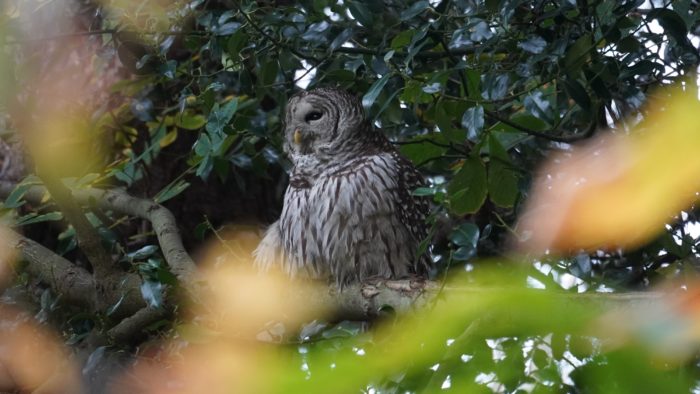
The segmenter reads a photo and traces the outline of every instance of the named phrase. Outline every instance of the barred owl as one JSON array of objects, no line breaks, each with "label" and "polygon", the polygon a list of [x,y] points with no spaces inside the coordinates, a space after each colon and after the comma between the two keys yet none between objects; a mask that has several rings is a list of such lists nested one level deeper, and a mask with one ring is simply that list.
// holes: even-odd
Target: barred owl
[{"label": "barred owl", "polygon": [[294,165],[284,199],[284,206],[280,219],[269,227],[255,253],[256,265],[264,270],[278,264],[290,275],[327,279],[343,285],[371,278],[399,278],[411,275],[425,275],[429,264],[427,253],[419,254],[419,245],[426,236],[425,218],[428,210],[427,200],[412,195],[412,190],[423,184],[423,178],[411,163],[397,152],[384,135],[374,129],[366,119],[359,99],[342,90],[326,88],[300,92],[290,99],[286,109],[284,132],[284,148]]}]

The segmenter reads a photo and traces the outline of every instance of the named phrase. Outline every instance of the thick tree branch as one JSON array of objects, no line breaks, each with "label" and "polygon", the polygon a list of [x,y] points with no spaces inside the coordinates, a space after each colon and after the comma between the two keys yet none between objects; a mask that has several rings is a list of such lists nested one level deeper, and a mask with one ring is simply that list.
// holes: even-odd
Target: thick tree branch
[{"label": "thick tree branch", "polygon": [[[72,195],[81,204],[95,204],[98,208],[117,212],[141,218],[150,221],[158,239],[162,251],[171,271],[178,279],[183,286],[193,294],[196,294],[200,278],[196,265],[183,246],[175,218],[169,210],[151,200],[134,197],[121,190],[82,189],[73,191]],[[27,190],[24,196],[27,201],[40,202],[46,190],[40,186],[34,186]],[[5,196],[11,192],[16,185],[8,182],[0,182],[0,195]]]},{"label": "thick tree branch", "polygon": [[11,231],[3,230],[3,235],[0,239],[0,249],[17,250],[22,259],[28,262],[26,269],[30,274],[49,284],[54,291],[62,296],[65,301],[72,304],[85,307],[92,310],[96,299],[95,292],[95,283],[91,274],[36,242]]},{"label": "thick tree branch", "polygon": [[140,334],[144,334],[144,328],[166,317],[169,312],[165,309],[158,309],[149,307],[145,307],[135,313],[131,316],[122,320],[122,321],[107,332],[108,337],[110,338],[112,343],[123,344],[133,342],[141,336]]},{"label": "thick tree branch", "polygon": [[[391,280],[389,281],[378,281],[368,284],[358,284],[347,286],[341,293],[337,289],[320,286],[294,286],[290,293],[285,295],[294,305],[303,305],[313,310],[334,310],[334,317],[341,319],[369,320],[388,312],[406,313],[439,304],[439,299],[457,296],[482,297],[490,298],[508,290],[501,287],[467,286],[443,286],[435,281]],[[562,292],[552,294],[552,297],[560,297],[567,302],[576,303],[583,303],[602,310],[644,306],[659,302],[663,294],[656,292],[603,293],[591,293],[579,294]]]},{"label": "thick tree branch", "polygon": [[102,285],[101,299],[97,296],[99,287],[93,276],[89,272],[34,241],[9,230],[4,230],[0,239],[0,249],[16,250],[24,261],[28,263],[25,268],[28,273],[46,283],[69,304],[83,307],[90,311],[96,311],[119,303],[119,307],[114,310],[112,316],[118,319],[132,314],[145,306],[144,302],[139,292],[140,278],[134,274],[122,273],[119,278],[113,278]]},{"label": "thick tree branch", "polygon": [[63,214],[68,223],[72,225],[75,230],[76,239],[78,244],[90,263],[95,274],[97,283],[104,282],[105,279],[118,271],[115,266],[111,256],[102,245],[100,236],[92,225],[88,220],[84,212],[72,197],[71,192],[61,181],[51,176],[47,176],[42,179],[53,199],[56,203]]}]

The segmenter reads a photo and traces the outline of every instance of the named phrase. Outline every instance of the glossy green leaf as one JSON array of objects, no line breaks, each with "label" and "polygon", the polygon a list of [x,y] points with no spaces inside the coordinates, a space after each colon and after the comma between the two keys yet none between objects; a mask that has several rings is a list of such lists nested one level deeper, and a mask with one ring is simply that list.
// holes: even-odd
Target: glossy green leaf
[{"label": "glossy green leaf", "polygon": [[163,284],[159,282],[148,280],[144,280],[140,288],[142,297],[150,307],[155,308],[160,308],[163,303]]},{"label": "glossy green leaf", "polygon": [[413,18],[427,9],[431,4],[426,0],[420,0],[422,1],[417,1],[413,3],[410,7],[402,11],[400,15],[400,19],[405,21],[406,20]]},{"label": "glossy green leaf", "polygon": [[362,104],[364,108],[368,110],[376,100],[379,95],[386,84],[389,80],[392,74],[386,74],[374,82],[362,99]]},{"label": "glossy green leaf", "polygon": [[566,91],[573,100],[585,111],[590,111],[591,107],[591,101],[589,96],[584,87],[577,81],[573,79],[567,79],[564,84]]},{"label": "glossy green leaf", "polygon": [[373,14],[367,6],[363,1],[355,0],[350,0],[346,2],[348,9],[354,18],[361,24],[366,27],[370,27],[374,20]]},{"label": "glossy green leaf", "polygon": [[654,8],[647,15],[647,19],[656,19],[666,32],[676,40],[676,42],[682,43],[687,40],[688,28],[685,22],[674,10],[667,8]]},{"label": "glossy green leaf", "polygon": [[32,224],[40,223],[50,221],[57,221],[63,219],[63,214],[60,212],[49,212],[51,213],[42,214],[30,213],[21,217],[17,219],[16,226],[22,226]]},{"label": "glossy green leaf", "polygon": [[154,201],[158,203],[162,203],[173,198],[181,193],[189,187],[190,183],[183,180],[180,180],[176,182],[169,185],[158,193],[154,198]]},{"label": "glossy green leaf", "polygon": [[500,143],[496,137],[490,135],[488,145],[489,143],[490,158],[488,172],[488,186],[489,196],[492,202],[501,207],[512,207],[517,199],[519,191],[518,186],[518,174],[513,165],[507,152]]},{"label": "glossy green leaf", "polygon": [[218,103],[215,104],[210,113],[207,121],[206,128],[207,132],[211,135],[221,134],[223,132],[223,128],[230,122],[238,107],[238,100],[235,98],[220,107]]},{"label": "glossy green leaf", "polygon": [[477,141],[483,129],[484,125],[484,110],[481,105],[477,105],[466,110],[463,115],[461,121],[462,127],[467,128],[467,138],[471,141]]},{"label": "glossy green leaf", "polygon": [[203,127],[207,121],[204,115],[186,112],[185,113],[175,116],[175,125],[180,128],[188,130],[197,130]]},{"label": "glossy green leaf", "polygon": [[146,245],[135,251],[127,254],[126,257],[130,260],[141,260],[153,255],[160,249],[157,245]]},{"label": "glossy green leaf", "polygon": [[486,168],[480,158],[475,156],[471,156],[464,161],[461,168],[455,175],[448,185],[448,193],[450,210],[455,214],[459,215],[463,215],[476,212],[483,204],[488,193]]},{"label": "glossy green leaf", "polygon": [[590,52],[593,48],[593,42],[592,37],[588,34],[584,34],[573,43],[567,50],[564,60],[564,65],[568,74],[575,77],[587,59],[589,50]]}]

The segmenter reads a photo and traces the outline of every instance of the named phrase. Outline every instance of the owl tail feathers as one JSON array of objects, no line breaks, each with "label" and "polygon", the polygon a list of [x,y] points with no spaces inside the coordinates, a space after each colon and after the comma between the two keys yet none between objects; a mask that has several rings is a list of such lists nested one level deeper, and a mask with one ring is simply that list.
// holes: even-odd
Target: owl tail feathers
[{"label": "owl tail feathers", "polygon": [[263,238],[253,253],[255,267],[261,271],[266,272],[272,269],[279,270],[284,268],[282,239],[280,234],[278,222],[276,222],[269,226]]}]

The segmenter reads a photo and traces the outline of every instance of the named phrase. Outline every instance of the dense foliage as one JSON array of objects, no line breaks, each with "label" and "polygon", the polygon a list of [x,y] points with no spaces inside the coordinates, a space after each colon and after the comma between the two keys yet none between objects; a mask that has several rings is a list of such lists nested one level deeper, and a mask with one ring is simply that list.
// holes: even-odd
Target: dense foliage
[{"label": "dense foliage", "polygon": [[[69,179],[69,187],[125,187],[130,193],[154,199],[174,212],[187,247],[196,251],[207,237],[217,239],[224,223],[250,232],[278,217],[289,165],[281,148],[281,119],[287,99],[302,87],[341,86],[359,95],[369,117],[429,179],[429,185],[414,192],[433,198],[434,278],[448,278],[454,272],[504,265],[516,233],[515,224],[540,163],[554,151],[567,152],[572,144],[604,132],[624,134],[651,109],[643,106],[659,86],[680,81],[696,91],[700,21],[697,1],[522,1],[518,0],[368,1],[279,1],[187,0],[171,1],[82,0],[59,11],[70,15],[70,23],[53,23],[51,1],[9,2],[0,18],[0,43],[6,58],[0,62],[0,133],[11,144],[22,135],[31,118],[41,117],[42,100],[62,100],[41,90],[42,81],[55,75],[55,54],[37,42],[55,49],[65,41],[88,52],[91,66],[86,72],[92,82],[68,100],[81,101],[81,135],[70,139],[86,161],[49,171],[35,151],[24,185],[35,184],[51,175]],[[423,359],[365,389],[398,392],[463,387],[496,391],[577,392],[581,387],[634,393],[640,383],[613,368],[629,364],[645,372],[649,367],[631,351],[600,355],[595,340],[565,334],[566,322],[553,323],[554,335],[533,335],[545,325],[548,311],[535,308],[566,309],[538,299],[529,306],[533,326],[519,331],[493,317],[494,332],[474,326],[459,353],[447,349],[442,357]],[[573,249],[570,256],[536,261],[526,275],[531,286],[580,292],[647,287],[659,278],[682,277],[698,269],[697,211],[686,210],[655,240],[638,249],[582,253]],[[161,305],[163,289],[174,283],[153,235],[139,220],[90,213],[87,217],[122,265],[145,280],[141,291],[148,304]],[[22,185],[2,205],[6,221],[71,260],[85,259],[76,241],[75,226],[45,224],[63,219],[62,204],[22,204]],[[317,363],[334,361],[386,340],[369,334],[357,337],[365,325],[345,322],[329,329],[318,322],[307,327],[307,340],[288,361],[313,369],[306,353],[321,352]],[[656,370],[644,382],[683,388],[700,372],[693,365],[677,367],[678,379]],[[56,323],[77,343],[98,323],[82,317]],[[483,302],[462,316],[474,318],[474,310],[503,310],[505,304]],[[42,310],[51,311],[56,293],[42,296]],[[434,335],[460,335],[459,329]],[[43,26],[27,24],[34,16]],[[69,81],[58,96],[72,89]],[[319,388],[329,384],[321,374]],[[57,161],[78,161],[68,155]],[[515,316],[514,325],[528,320]]]},{"label": "dense foliage", "polygon": [[[115,33],[98,39],[115,48],[120,61],[136,78],[122,85],[133,92],[120,120],[130,132],[122,141],[130,154],[109,168],[111,176],[128,185],[140,180],[148,170],[151,154],[179,140],[184,140],[177,153],[187,155],[187,162],[149,182],[149,193],[162,201],[173,197],[197,177],[210,181],[218,177],[228,188],[213,190],[237,201],[210,216],[217,224],[242,218],[241,196],[264,192],[253,185],[266,179],[263,204],[252,204],[258,220],[271,221],[279,210],[279,196],[285,181],[278,182],[286,162],[281,151],[280,114],[286,101],[300,86],[338,85],[360,94],[370,117],[432,181],[431,186],[416,192],[434,196],[436,217],[446,212],[460,219],[459,232],[452,234],[452,253],[444,251],[438,267],[505,252],[503,243],[532,179],[532,171],[549,149],[566,149],[566,143],[584,139],[611,125],[623,133],[628,119],[633,119],[653,88],[693,73],[698,62],[697,39],[691,35],[698,24],[692,1],[648,5],[639,1],[613,2],[495,2],[360,2],[337,3],[318,1],[296,4],[217,2],[200,1],[145,9],[107,12],[101,26]],[[633,253],[597,256],[591,263],[585,255],[562,265],[563,271],[585,279],[594,288],[599,284],[639,285],[661,265],[692,254],[694,241],[683,234],[682,222],[668,233],[684,240],[675,247],[670,234],[648,248]],[[665,248],[674,256],[658,260],[659,251]]]}]

